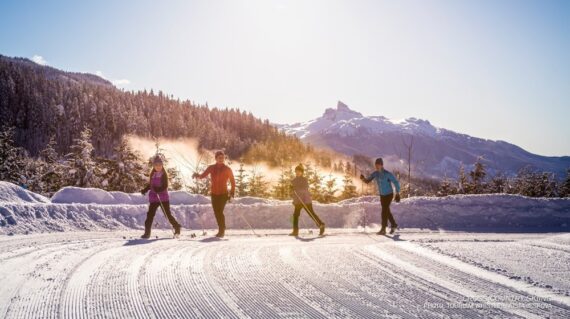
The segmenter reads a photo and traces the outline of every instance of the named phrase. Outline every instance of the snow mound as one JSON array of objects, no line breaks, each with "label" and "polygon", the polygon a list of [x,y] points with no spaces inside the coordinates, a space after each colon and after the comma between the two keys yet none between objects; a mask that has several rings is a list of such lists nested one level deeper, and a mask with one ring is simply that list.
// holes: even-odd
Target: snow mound
[{"label": "snow mound", "polygon": [[[148,203],[148,195],[143,195],[139,193],[108,192],[100,189],[92,188],[64,187],[53,195],[51,199],[52,203],[67,204],[88,204],[111,205],[143,205]],[[174,205],[210,204],[210,200],[205,196],[196,194],[192,194],[184,191],[169,191],[170,203]]]},{"label": "snow mound", "polygon": [[[54,195],[51,200],[24,190],[13,184],[1,183],[0,195],[3,199],[0,203],[0,234],[85,230],[142,229],[148,208],[148,198],[142,195],[72,187],[64,188]],[[436,230],[473,230],[489,229],[539,231],[568,231],[570,223],[570,198],[532,198],[515,195],[459,195],[444,197],[415,197],[393,204],[391,209],[399,225],[405,228],[424,228]],[[293,206],[290,200],[285,201],[250,197],[232,199],[225,209],[226,223],[230,229],[248,229],[250,223],[254,228],[275,229],[290,228]],[[355,228],[370,227],[377,229],[380,222],[380,204],[377,196],[367,196],[330,204],[314,203],[315,211],[330,228]],[[181,191],[170,192],[173,216],[187,229],[217,228],[209,197]],[[162,213],[156,215],[156,228],[171,228]],[[301,219],[303,227],[315,227],[307,214],[303,212]]]},{"label": "snow mound", "polygon": [[48,203],[51,201],[49,199],[43,196],[24,189],[14,184],[8,182],[0,181],[0,202],[25,203]]}]

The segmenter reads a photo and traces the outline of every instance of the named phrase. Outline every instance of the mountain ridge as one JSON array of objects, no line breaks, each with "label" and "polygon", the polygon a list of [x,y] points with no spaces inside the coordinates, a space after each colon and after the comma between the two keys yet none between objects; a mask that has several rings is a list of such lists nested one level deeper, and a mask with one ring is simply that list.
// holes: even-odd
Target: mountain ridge
[{"label": "mountain ridge", "polygon": [[456,176],[461,165],[470,166],[480,157],[488,167],[491,174],[502,173],[513,176],[519,170],[527,166],[534,169],[552,172],[559,177],[565,176],[566,169],[570,167],[570,156],[544,156],[531,153],[516,145],[505,141],[480,138],[434,126],[427,120],[412,117],[401,120],[394,120],[381,116],[365,116],[361,113],[353,110],[340,100],[335,108],[327,108],[321,117],[303,122],[276,125],[279,129],[290,135],[294,135],[315,146],[324,147],[349,155],[362,154],[372,157],[384,156],[394,166],[402,169],[408,164],[402,163],[405,144],[415,143],[413,154],[418,159],[411,163],[424,175],[437,177]]}]

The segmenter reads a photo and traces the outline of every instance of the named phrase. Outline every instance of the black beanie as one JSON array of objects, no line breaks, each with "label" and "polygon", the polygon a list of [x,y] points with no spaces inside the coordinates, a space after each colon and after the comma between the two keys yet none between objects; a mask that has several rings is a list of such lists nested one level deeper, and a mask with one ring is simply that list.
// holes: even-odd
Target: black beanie
[{"label": "black beanie", "polygon": [[378,158],[375,160],[375,164],[379,164],[383,165],[383,159],[382,158]]}]

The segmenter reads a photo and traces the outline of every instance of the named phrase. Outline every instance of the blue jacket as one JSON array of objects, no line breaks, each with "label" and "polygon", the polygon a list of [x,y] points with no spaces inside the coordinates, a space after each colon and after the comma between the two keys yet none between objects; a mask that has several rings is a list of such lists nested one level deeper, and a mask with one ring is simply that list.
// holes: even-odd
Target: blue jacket
[{"label": "blue jacket", "polygon": [[368,183],[375,179],[378,186],[378,190],[380,195],[388,195],[393,193],[392,183],[393,184],[398,194],[400,191],[400,185],[398,181],[393,174],[388,171],[383,169],[382,171],[374,171],[369,177],[364,180],[367,184]]}]

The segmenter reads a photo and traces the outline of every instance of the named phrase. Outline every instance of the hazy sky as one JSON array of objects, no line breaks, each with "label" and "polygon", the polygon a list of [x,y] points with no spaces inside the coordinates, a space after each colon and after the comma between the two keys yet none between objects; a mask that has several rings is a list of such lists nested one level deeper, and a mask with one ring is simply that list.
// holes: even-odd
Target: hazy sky
[{"label": "hazy sky", "polygon": [[483,138],[507,140],[533,152],[545,155],[570,155],[570,1],[535,0],[411,1],[276,1],[49,1],[1,0],[0,5],[0,54],[27,57],[66,70],[99,73],[126,90],[151,89],[160,90],[181,98],[220,107],[239,107],[274,122],[287,123],[302,121],[320,116],[326,107],[334,107],[338,99],[366,115],[383,115],[393,119],[416,117],[430,120],[434,125]]}]

